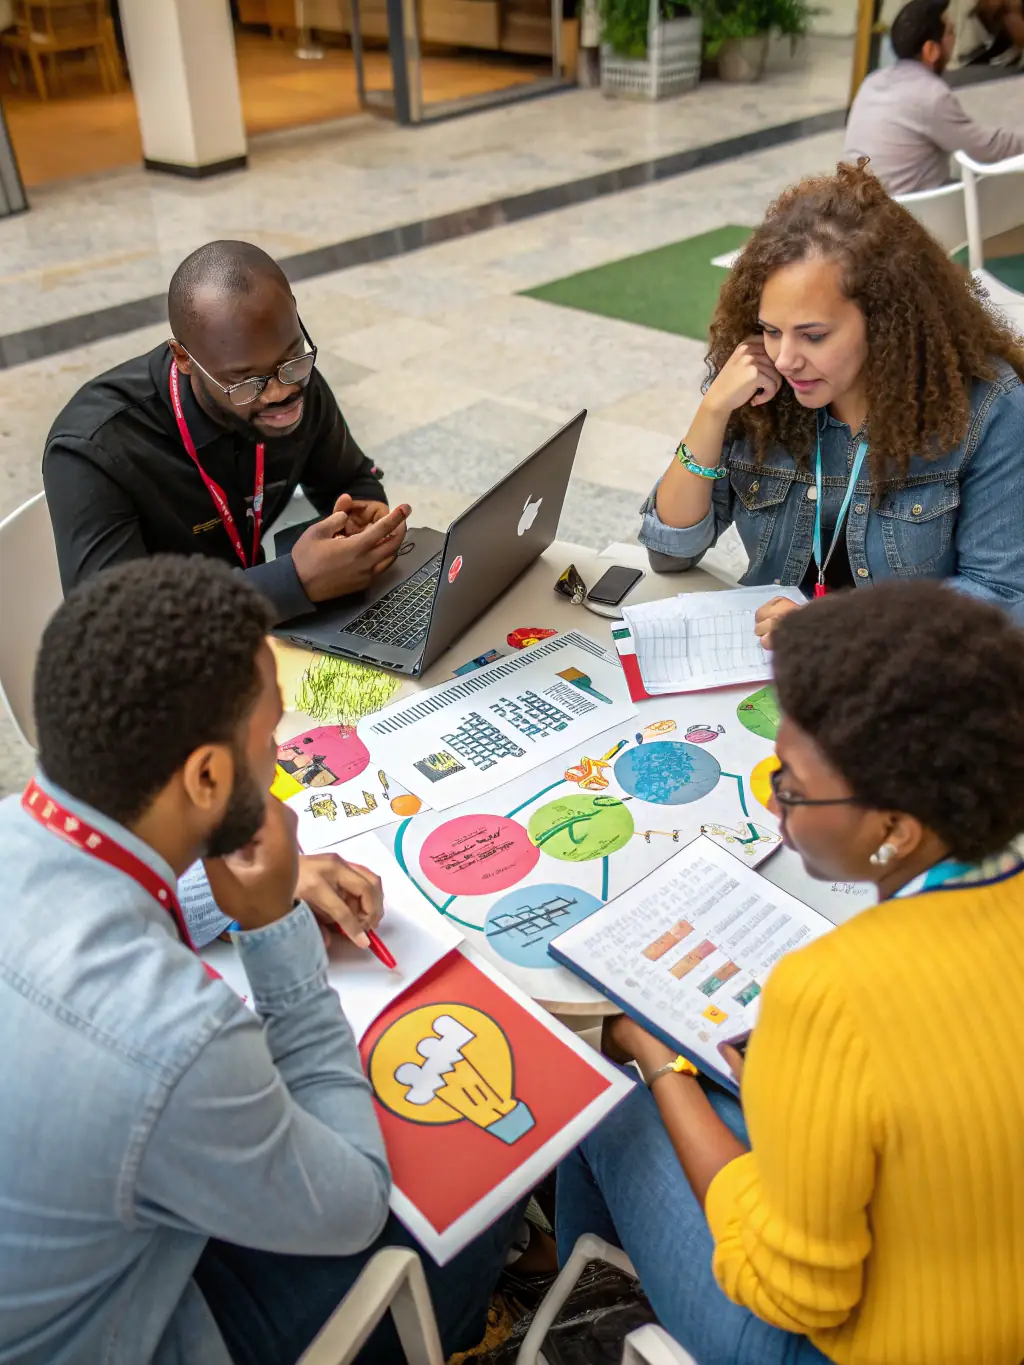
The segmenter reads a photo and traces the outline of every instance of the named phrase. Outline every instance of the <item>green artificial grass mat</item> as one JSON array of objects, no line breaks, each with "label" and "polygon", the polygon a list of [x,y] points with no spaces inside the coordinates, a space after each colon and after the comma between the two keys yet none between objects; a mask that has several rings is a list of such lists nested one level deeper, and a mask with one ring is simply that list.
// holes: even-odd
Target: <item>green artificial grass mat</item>
[{"label": "green artificial grass mat", "polygon": [[[1005,257],[986,259],[984,269],[1002,283],[1024,295],[1024,255],[1018,254]],[[968,264],[968,253],[966,247],[954,254],[954,259],[966,268]]]},{"label": "green artificial grass mat", "polygon": [[706,342],[710,320],[727,271],[711,264],[712,258],[740,248],[750,235],[751,228],[728,224],[718,229],[524,291],[525,296],[571,308],[623,320]]}]

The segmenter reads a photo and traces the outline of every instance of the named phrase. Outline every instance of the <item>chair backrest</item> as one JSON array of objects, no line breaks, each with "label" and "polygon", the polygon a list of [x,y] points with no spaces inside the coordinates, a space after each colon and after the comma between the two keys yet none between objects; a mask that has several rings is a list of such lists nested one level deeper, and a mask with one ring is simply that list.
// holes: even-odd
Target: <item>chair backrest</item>
[{"label": "chair backrest", "polygon": [[40,493],[0,522],[0,696],[24,742],[33,749],[36,745],[36,734],[32,709],[32,694],[35,663],[44,627],[63,599],[53,534],[44,494]]},{"label": "chair backrest", "polygon": [[390,1247],[380,1250],[373,1256],[320,1333],[301,1358],[297,1365],[351,1365],[377,1325],[391,1309],[404,1358],[411,1365],[443,1365],[443,1355],[436,1321],[425,1276],[418,1255],[409,1248]]},{"label": "chair backrest", "polygon": [[46,44],[59,45],[79,42],[86,44],[101,41],[105,22],[108,15],[107,0],[16,0],[16,11],[20,28],[30,30],[45,49]]},{"label": "chair backrest", "polygon": [[909,211],[939,242],[949,255],[962,248],[968,240],[968,236],[963,184],[955,182],[936,189],[895,196],[896,201]]},{"label": "chair backrest", "polygon": [[975,272],[984,266],[984,241],[1024,225],[1024,154],[995,163],[985,164],[976,162],[962,151],[955,155],[963,178],[970,269]]}]

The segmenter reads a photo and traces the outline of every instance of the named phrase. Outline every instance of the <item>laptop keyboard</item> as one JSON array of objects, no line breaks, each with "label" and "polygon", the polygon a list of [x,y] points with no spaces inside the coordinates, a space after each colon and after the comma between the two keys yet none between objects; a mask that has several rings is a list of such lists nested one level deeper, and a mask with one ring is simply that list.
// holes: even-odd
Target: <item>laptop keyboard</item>
[{"label": "laptop keyboard", "polygon": [[430,621],[431,609],[442,561],[443,552],[437,555],[409,578],[390,591],[347,627],[343,633],[362,637],[399,648],[414,648],[425,640]]}]

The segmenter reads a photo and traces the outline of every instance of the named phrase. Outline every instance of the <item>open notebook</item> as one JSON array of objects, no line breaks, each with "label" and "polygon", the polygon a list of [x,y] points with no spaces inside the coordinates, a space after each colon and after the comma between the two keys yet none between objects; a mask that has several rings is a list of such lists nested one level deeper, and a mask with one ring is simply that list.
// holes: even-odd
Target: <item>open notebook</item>
[{"label": "open notebook", "polygon": [[606,994],[628,1014],[732,1092],[739,1093],[718,1045],[754,1027],[763,983],[776,960],[832,929],[832,923],[740,862],[702,835],[626,892],[553,940],[548,953]]},{"label": "open notebook", "polygon": [[782,596],[803,605],[806,601],[798,589],[772,586],[703,593],[691,593],[624,608],[622,615],[631,632],[637,663],[646,693],[655,696],[767,680],[771,674],[770,660],[754,631],[756,610],[772,598]]}]

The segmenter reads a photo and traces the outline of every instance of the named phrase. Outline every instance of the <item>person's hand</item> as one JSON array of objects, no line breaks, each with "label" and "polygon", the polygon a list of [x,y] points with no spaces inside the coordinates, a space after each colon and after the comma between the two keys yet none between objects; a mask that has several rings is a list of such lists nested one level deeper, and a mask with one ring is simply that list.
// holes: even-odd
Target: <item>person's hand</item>
[{"label": "person's hand", "polygon": [[744,1067],[744,1058],[731,1044],[719,1044],[719,1051],[729,1067],[737,1084],[741,1084]]},{"label": "person's hand", "polygon": [[351,536],[375,523],[388,514],[390,509],[386,503],[380,501],[358,500],[346,493],[338,498],[333,509],[335,513],[344,512],[348,515],[342,535]]},{"label": "person's hand", "polygon": [[786,597],[774,597],[756,610],[755,617],[755,633],[766,650],[772,650],[772,633],[782,618],[791,612],[801,608],[799,604]]},{"label": "person's hand", "polygon": [[712,410],[724,416],[745,405],[759,406],[772,401],[777,394],[783,382],[767,354],[762,336],[756,333],[739,345],[727,361],[709,388],[703,402]]},{"label": "person's hand", "polygon": [[364,590],[375,576],[393,563],[405,534],[406,521],[411,509],[406,505],[400,505],[353,535],[345,532],[350,512],[336,512],[310,527],[300,536],[292,550],[292,557],[298,577],[309,599],[318,602]]},{"label": "person's hand", "polygon": [[612,1060],[622,1064],[635,1060],[646,1078],[661,1066],[675,1059],[678,1054],[654,1037],[628,1016],[623,1014],[605,1020],[602,1032],[602,1051]]},{"label": "person's hand", "polygon": [[369,948],[368,931],[376,928],[383,915],[383,893],[379,876],[363,866],[345,861],[334,852],[299,857],[296,897],[306,903],[323,925],[337,925],[357,947]]},{"label": "person's hand", "polygon": [[244,930],[263,927],[289,914],[295,904],[298,873],[297,817],[294,811],[268,794],[264,824],[251,843],[241,850],[225,857],[203,859],[212,894],[220,910]]}]

